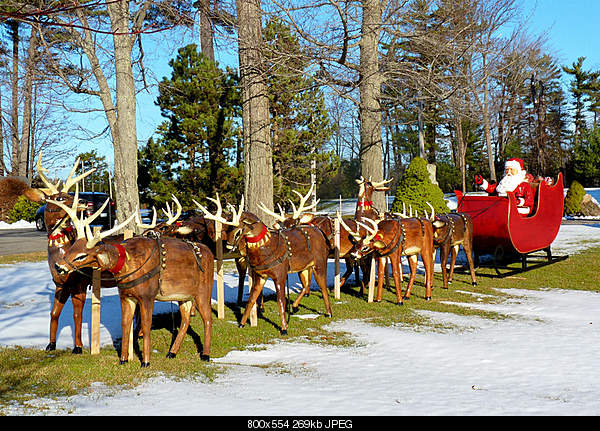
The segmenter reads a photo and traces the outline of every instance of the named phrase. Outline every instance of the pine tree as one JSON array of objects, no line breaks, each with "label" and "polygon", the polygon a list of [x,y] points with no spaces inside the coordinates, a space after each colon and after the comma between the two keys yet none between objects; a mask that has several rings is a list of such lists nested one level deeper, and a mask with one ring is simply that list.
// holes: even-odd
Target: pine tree
[{"label": "pine tree", "polygon": [[334,129],[326,108],[323,92],[315,86],[315,82],[305,71],[307,67],[306,58],[297,38],[286,25],[275,19],[267,23],[264,32],[264,37],[267,47],[265,55],[268,65],[269,108],[271,115],[272,144],[273,148],[274,203],[280,202],[285,208],[287,199],[298,200],[292,190],[305,194],[311,186],[311,170],[314,162],[316,169],[315,175],[317,183],[322,182],[336,170],[338,163],[333,151],[325,151],[324,147],[333,134]]},{"label": "pine tree", "polygon": [[424,158],[415,157],[410,163],[399,183],[396,190],[394,201],[391,208],[391,212],[401,212],[405,209],[408,214],[409,206],[414,210],[418,211],[419,216],[424,216],[426,212],[431,215],[431,209],[427,204],[432,205],[436,213],[448,213],[449,209],[444,199],[442,190],[431,182],[427,168],[427,163]]},{"label": "pine tree", "polygon": [[[234,166],[238,132],[235,118],[239,117],[239,94],[236,75],[229,68],[222,70],[214,63],[199,53],[194,43],[179,49],[177,57],[169,62],[173,70],[170,78],[163,78],[159,86],[159,95],[156,103],[160,107],[162,116],[167,119],[158,129],[159,139],[156,144],[161,148],[157,150],[150,143],[144,156],[157,157],[157,151],[163,152],[162,169],[167,181],[171,181],[177,191],[176,195],[184,207],[193,207],[192,199],[201,200],[207,196],[214,197],[218,191],[222,201],[238,202],[242,192],[243,186],[238,168]],[[160,184],[155,180],[150,179],[148,186],[163,199],[169,200],[174,187]]]}]

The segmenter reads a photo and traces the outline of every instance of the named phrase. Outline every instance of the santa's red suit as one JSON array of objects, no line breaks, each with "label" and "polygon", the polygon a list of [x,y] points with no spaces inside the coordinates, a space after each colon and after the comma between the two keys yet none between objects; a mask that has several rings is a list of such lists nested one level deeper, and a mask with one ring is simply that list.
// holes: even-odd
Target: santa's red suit
[{"label": "santa's red suit", "polygon": [[517,209],[520,214],[526,215],[530,214],[534,203],[534,191],[531,185],[526,178],[526,172],[523,168],[523,160],[514,158],[506,161],[505,166],[505,175],[499,183],[489,183],[479,175],[475,175],[475,181],[481,189],[486,191],[490,195],[506,196],[506,192],[513,192],[517,200]]}]

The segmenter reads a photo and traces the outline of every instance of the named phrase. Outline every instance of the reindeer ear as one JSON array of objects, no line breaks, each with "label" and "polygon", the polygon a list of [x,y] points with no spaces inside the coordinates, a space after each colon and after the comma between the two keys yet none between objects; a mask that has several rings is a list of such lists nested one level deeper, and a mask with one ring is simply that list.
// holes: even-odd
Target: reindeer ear
[{"label": "reindeer ear", "polygon": [[44,189],[30,188],[23,193],[23,195],[33,202],[43,202],[45,201],[47,196]]},{"label": "reindeer ear", "polygon": [[438,219],[434,221],[433,224],[434,227],[439,229],[440,228],[445,226],[446,224],[447,223],[441,220]]},{"label": "reindeer ear", "polygon": [[314,215],[312,214],[305,214],[300,218],[299,223],[304,224],[309,223],[314,217]]},{"label": "reindeer ear", "polygon": [[101,266],[105,266],[109,264],[109,257],[105,249],[103,247],[102,249],[97,255],[98,262],[99,262]]},{"label": "reindeer ear", "polygon": [[384,248],[387,244],[382,241],[378,240],[376,240],[372,242],[373,246],[377,248]]}]

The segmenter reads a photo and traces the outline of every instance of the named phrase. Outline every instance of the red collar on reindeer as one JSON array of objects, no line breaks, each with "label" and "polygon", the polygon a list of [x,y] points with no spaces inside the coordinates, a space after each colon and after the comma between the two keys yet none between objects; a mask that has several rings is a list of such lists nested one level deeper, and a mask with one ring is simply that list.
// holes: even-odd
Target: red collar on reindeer
[{"label": "red collar on reindeer", "polygon": [[126,260],[126,253],[124,247],[120,244],[113,244],[114,247],[117,248],[119,255],[117,262],[113,268],[108,270],[112,273],[117,274],[122,268]]},{"label": "red collar on reindeer", "polygon": [[56,240],[65,236],[67,236],[65,235],[73,230],[73,226],[71,225],[64,229],[59,233],[55,235],[49,235],[48,238],[50,240]]},{"label": "red collar on reindeer", "polygon": [[372,201],[362,200],[360,201],[358,201],[358,206],[371,207],[373,206],[373,202]]},{"label": "red collar on reindeer", "polygon": [[249,243],[255,243],[260,241],[264,238],[268,231],[266,225],[263,225],[263,229],[260,234],[254,237],[251,237],[245,236],[246,241]]}]

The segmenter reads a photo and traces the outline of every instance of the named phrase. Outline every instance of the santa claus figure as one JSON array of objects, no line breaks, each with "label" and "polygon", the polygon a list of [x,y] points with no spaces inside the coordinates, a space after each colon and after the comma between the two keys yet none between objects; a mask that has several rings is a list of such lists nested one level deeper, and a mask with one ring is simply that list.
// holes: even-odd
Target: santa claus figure
[{"label": "santa claus figure", "polygon": [[486,191],[490,195],[506,196],[506,192],[513,192],[517,200],[517,209],[520,214],[527,215],[531,212],[534,202],[534,191],[531,185],[526,178],[527,173],[524,169],[523,164],[523,160],[516,158],[511,158],[505,162],[504,176],[499,183],[489,183],[480,175],[475,175],[475,182],[481,189]]}]

